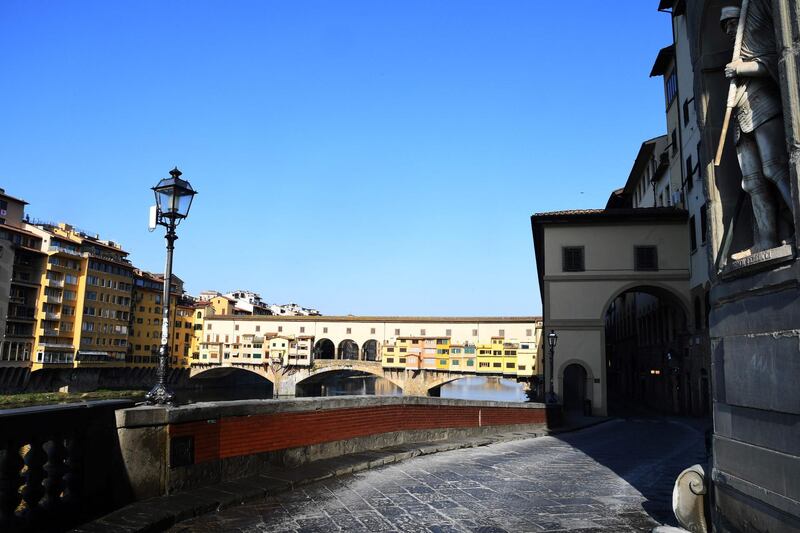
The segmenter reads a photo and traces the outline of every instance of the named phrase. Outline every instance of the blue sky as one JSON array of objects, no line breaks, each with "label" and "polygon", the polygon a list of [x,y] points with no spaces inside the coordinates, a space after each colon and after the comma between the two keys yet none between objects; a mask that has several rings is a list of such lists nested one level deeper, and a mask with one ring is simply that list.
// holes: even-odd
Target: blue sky
[{"label": "blue sky", "polygon": [[332,314],[464,315],[523,315],[541,313],[529,219],[532,212],[603,206],[610,191],[623,184],[641,142],[665,131],[661,79],[647,77],[658,50],[671,42],[670,16],[656,11],[657,1],[624,1],[618,9],[603,9],[594,2],[496,1],[144,1],[48,2],[5,0],[0,3],[0,188],[27,201],[30,216],[68,222],[124,244],[136,266],[155,271],[163,269],[163,232],[146,232],[147,210],[152,201],[150,188],[176,164],[199,192],[188,220],[180,227],[174,268],[189,290],[251,288],[273,303],[296,302]]}]

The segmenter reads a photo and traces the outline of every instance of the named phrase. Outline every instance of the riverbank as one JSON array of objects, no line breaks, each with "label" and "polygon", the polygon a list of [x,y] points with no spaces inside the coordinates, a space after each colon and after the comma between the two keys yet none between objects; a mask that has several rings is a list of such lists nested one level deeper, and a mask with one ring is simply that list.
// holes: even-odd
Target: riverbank
[{"label": "riverbank", "polygon": [[28,407],[36,405],[44,405],[62,403],[71,403],[90,400],[125,399],[135,400],[133,401],[143,400],[147,390],[101,390],[103,389],[89,392],[48,392],[24,393],[0,395],[0,409],[7,409],[19,407]]}]

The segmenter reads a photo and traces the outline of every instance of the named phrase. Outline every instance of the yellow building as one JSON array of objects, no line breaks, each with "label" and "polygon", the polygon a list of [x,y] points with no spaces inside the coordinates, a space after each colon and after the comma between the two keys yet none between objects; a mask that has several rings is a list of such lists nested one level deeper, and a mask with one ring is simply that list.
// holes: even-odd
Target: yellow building
[{"label": "yellow building", "polygon": [[519,346],[519,342],[507,341],[503,343],[503,352],[502,371],[504,375],[517,375],[517,362]]},{"label": "yellow building", "polygon": [[59,224],[27,225],[26,229],[42,238],[42,250],[48,254],[46,268],[41,278],[40,305],[35,329],[36,339],[34,347],[35,357],[31,370],[37,370],[46,366],[123,366],[128,349],[128,336],[133,276],[133,268],[127,258],[128,253],[114,242],[100,240],[63,223]]},{"label": "yellow building", "polygon": [[407,349],[404,345],[404,352],[400,354],[400,348],[397,343],[391,344],[387,342],[382,348],[382,354],[381,363],[383,368],[394,369],[402,369],[406,368]]},{"label": "yellow building", "polygon": [[[130,346],[127,360],[130,366],[156,366],[161,340],[163,287],[164,279],[163,275],[135,269],[131,311]],[[170,332],[170,366],[184,369],[190,365],[190,355],[194,331],[194,323],[193,318],[194,302],[183,295],[183,283],[178,277],[173,275],[171,285],[171,293],[169,314]]]}]

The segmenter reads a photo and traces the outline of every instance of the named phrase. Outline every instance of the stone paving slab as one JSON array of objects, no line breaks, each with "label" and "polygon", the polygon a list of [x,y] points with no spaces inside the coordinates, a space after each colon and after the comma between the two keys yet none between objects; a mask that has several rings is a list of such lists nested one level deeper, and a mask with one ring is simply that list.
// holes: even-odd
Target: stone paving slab
[{"label": "stone paving slab", "polygon": [[304,533],[341,531],[366,532],[488,533],[553,531],[616,532],[650,531],[653,526],[672,520],[669,511],[670,490],[675,477],[687,465],[704,461],[704,439],[701,424],[658,420],[627,420],[561,436],[507,441],[479,447],[463,447],[449,452],[426,455],[297,488],[291,492],[271,496],[263,501],[195,518],[172,527],[176,533],[237,532],[283,532]]},{"label": "stone paving slab", "polygon": [[[262,501],[266,498],[290,491],[297,492],[301,487],[315,483],[330,481],[336,478],[423,456],[462,449],[484,447],[500,442],[536,438],[546,434],[548,430],[511,432],[455,441],[424,443],[411,443],[318,461],[295,468],[274,467],[269,473],[191,490],[168,496],[137,502],[97,520],[74,529],[75,533],[115,530],[120,533],[137,532],[164,531],[175,524],[194,517],[223,510],[231,514],[239,514],[235,509],[245,503]],[[606,422],[606,417],[581,421],[579,425],[563,428],[559,432],[570,431]],[[380,525],[374,520],[371,513],[364,514],[366,522],[382,529],[386,518],[378,512]],[[422,499],[429,498],[423,494],[438,486],[434,482],[432,487],[417,487]],[[366,512],[374,509],[366,501],[362,510]],[[227,524],[236,523],[227,515],[222,520]],[[402,530],[413,529],[408,523]],[[392,523],[388,520],[389,530],[393,530]],[[216,531],[217,524],[209,530]],[[431,501],[438,497],[432,494]],[[219,531],[229,531],[223,528]]]}]

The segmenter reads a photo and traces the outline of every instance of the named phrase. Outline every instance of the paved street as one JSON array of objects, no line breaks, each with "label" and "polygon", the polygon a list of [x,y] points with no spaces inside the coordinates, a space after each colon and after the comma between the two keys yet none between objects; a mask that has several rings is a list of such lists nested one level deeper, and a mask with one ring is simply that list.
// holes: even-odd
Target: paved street
[{"label": "paved street", "polygon": [[704,460],[704,434],[699,421],[657,418],[616,421],[562,436],[515,441],[430,455],[314,485],[255,504],[241,506],[179,524],[171,532],[317,532],[342,531],[377,532],[475,532],[484,533],[556,531],[648,531],[657,522],[671,522],[670,502],[673,480],[684,467]]}]

